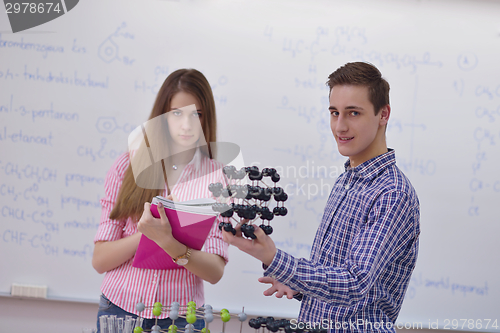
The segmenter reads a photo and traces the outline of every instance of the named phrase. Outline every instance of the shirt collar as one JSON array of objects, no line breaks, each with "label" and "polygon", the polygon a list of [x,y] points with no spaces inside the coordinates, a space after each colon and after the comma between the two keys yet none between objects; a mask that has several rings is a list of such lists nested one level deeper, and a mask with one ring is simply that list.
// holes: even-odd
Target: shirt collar
[{"label": "shirt collar", "polygon": [[199,147],[197,147],[194,155],[192,159],[186,166],[193,166],[194,168],[194,170],[198,170],[201,166],[202,155],[201,151]]},{"label": "shirt collar", "polygon": [[364,178],[372,178],[378,174],[379,172],[387,167],[396,163],[395,154],[395,150],[391,148],[388,148],[388,152],[377,156],[355,167],[350,167],[350,160],[347,160],[344,165],[346,171],[352,171],[359,174]]}]

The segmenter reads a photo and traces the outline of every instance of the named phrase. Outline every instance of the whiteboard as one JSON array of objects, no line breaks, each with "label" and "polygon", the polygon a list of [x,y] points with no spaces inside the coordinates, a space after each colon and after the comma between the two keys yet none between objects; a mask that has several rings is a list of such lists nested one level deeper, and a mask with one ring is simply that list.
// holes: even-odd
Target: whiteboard
[{"label": "whiteboard", "polygon": [[[97,302],[102,278],[91,267],[93,240],[99,221],[104,176],[118,155],[126,149],[129,132],[148,118],[157,90],[167,75],[178,68],[191,67],[201,70],[211,83],[217,103],[219,140],[239,144],[246,165],[271,166],[281,170],[281,185],[287,187],[289,215],[273,220],[273,239],[282,250],[306,259],[329,192],[346,159],[338,154],[329,126],[327,76],[341,65],[351,61],[369,61],[378,67],[390,84],[392,113],[387,131],[388,145],[396,150],[397,163],[414,184],[421,202],[421,238],[419,259],[399,318],[401,322],[420,322],[425,327],[438,322],[440,328],[451,327],[453,319],[484,320],[498,318],[500,291],[497,236],[500,230],[500,174],[500,75],[500,2],[496,1],[289,1],[86,1],[79,2],[71,11],[54,20],[24,32],[12,34],[4,12],[0,18],[0,244],[0,293],[9,295],[11,283],[48,285],[48,298]],[[265,288],[255,280],[263,273],[257,261],[231,247],[226,273],[218,285],[206,285],[206,303],[252,314],[297,317],[300,303],[261,296]]]}]

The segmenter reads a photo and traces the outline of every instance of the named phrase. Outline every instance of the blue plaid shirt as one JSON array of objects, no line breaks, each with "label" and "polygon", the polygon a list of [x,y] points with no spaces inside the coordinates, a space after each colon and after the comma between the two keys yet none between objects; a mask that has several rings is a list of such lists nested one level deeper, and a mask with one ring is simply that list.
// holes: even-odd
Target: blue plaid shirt
[{"label": "blue plaid shirt", "polygon": [[275,258],[269,267],[265,270],[264,275],[273,277],[303,295],[299,321],[338,332],[394,332],[394,324],[399,313],[411,275],[416,263],[418,250],[419,224],[419,203],[416,192],[407,178],[395,164],[395,152],[391,149],[387,152],[351,169],[348,160],[345,165],[346,171],[338,177],[327,202],[321,224],[317,231],[311,252],[310,260],[296,258],[278,249]]}]

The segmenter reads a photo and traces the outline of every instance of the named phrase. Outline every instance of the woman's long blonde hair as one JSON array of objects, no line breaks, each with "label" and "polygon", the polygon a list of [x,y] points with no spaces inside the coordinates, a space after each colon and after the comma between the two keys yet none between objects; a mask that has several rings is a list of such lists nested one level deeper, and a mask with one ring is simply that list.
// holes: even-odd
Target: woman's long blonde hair
[{"label": "woman's long blonde hair", "polygon": [[[204,75],[200,72],[194,69],[179,69],[170,74],[165,80],[158,93],[151,113],[148,119],[148,121],[169,111],[172,98],[177,93],[182,91],[193,95],[201,105],[196,106],[202,110],[201,125],[205,138],[206,144],[200,147],[202,153],[213,159],[210,142],[216,142],[216,120],[215,103],[212,91],[210,85]],[[156,196],[164,194],[164,189],[155,189],[139,187],[136,182],[131,163],[127,169],[116,201],[113,209],[110,214],[110,219],[117,220],[125,219],[130,217],[136,221],[138,221],[143,212],[145,202],[151,202],[152,198]],[[153,177],[159,174],[152,172]],[[170,133],[165,133],[169,139]],[[145,144],[149,147],[147,140]]]}]

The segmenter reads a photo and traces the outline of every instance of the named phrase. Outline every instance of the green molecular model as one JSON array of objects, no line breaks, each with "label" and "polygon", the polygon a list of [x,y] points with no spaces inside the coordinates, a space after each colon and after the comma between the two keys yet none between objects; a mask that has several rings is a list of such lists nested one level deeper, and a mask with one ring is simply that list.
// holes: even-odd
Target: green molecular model
[{"label": "green molecular model", "polygon": [[[145,332],[158,333],[210,333],[209,325],[218,317],[222,322],[222,331],[219,333],[225,333],[226,323],[236,316],[240,322],[240,333],[242,332],[243,324],[247,319],[247,315],[243,310],[238,314],[231,313],[226,309],[222,309],[218,312],[213,310],[212,306],[207,304],[201,307],[197,308],[196,303],[192,302],[182,306],[177,302],[173,302],[170,306],[165,306],[158,302],[154,303],[153,306],[146,306],[143,302],[136,303],[136,310],[140,313],[147,310],[151,311],[156,320],[154,326],[150,329],[143,329],[142,326],[144,319],[140,316],[136,318],[116,318],[116,316],[110,316],[104,315],[99,317],[101,333],[141,333]],[[257,317],[249,320],[247,324],[257,332],[266,332],[293,333],[327,333],[327,329],[323,327],[314,327],[310,328],[303,323],[297,323],[291,326],[291,321],[287,319],[274,319],[274,317]],[[166,315],[172,320],[172,324],[166,329],[162,329],[158,324],[159,317]],[[174,322],[180,318],[184,318],[188,324],[183,327],[178,327]],[[196,329],[194,325],[197,321],[204,321],[204,328],[200,329]]]},{"label": "green molecular model", "polygon": [[[151,310],[156,320],[155,324],[150,331],[141,329],[143,318],[137,318],[136,323],[142,323],[133,329],[133,333],[151,332],[152,333],[210,333],[209,324],[214,321],[215,318],[220,318],[223,323],[222,333],[225,333],[225,324],[233,317],[237,317],[240,322],[242,327],[243,322],[247,319],[247,315],[243,311],[238,314],[231,314],[227,309],[223,309],[218,312],[214,312],[213,307],[207,304],[198,308],[195,302],[192,301],[182,307],[178,302],[174,302],[169,306],[163,306],[160,302],[156,302],[153,306],[145,306],[145,304],[141,302],[136,304],[136,309],[139,313],[147,310]],[[169,326],[168,330],[162,328],[157,324],[159,319],[163,314],[167,314],[172,321],[172,325]],[[184,318],[188,324],[184,327],[177,327],[174,322],[180,318]],[[195,328],[194,324],[199,320],[203,320],[205,324],[203,329],[200,330]]]}]

